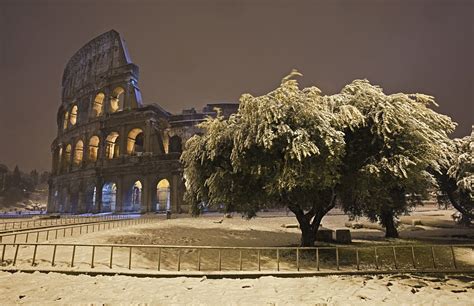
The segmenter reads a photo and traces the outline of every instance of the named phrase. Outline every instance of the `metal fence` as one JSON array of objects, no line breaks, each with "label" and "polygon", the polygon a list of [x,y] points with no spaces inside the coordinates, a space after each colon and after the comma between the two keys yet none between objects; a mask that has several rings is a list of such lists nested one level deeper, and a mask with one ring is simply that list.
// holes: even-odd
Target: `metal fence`
[{"label": "metal fence", "polygon": [[80,217],[75,217],[52,219],[36,219],[24,221],[8,221],[0,223],[0,231],[11,231],[32,228],[44,227],[59,226],[73,224],[91,222],[106,221],[110,220],[127,219],[131,216],[123,215],[109,215],[107,216],[102,216]]},{"label": "metal fence", "polygon": [[16,244],[16,243],[20,242],[28,243],[32,241],[38,243],[41,241],[46,241],[59,238],[72,237],[76,235],[80,235],[98,231],[111,229],[119,227],[148,223],[155,221],[157,217],[150,217],[132,218],[122,217],[124,218],[112,219],[103,221],[77,224],[78,225],[68,225],[64,226],[40,229],[28,230],[17,232],[0,234],[0,243],[4,242]]},{"label": "metal fence", "polygon": [[46,269],[66,271],[70,270],[88,272],[99,269],[104,269],[120,273],[126,271],[146,272],[159,275],[166,271],[186,275],[186,272],[206,272],[215,273],[236,272],[249,272],[257,274],[289,272],[296,274],[309,272],[316,274],[323,272],[349,273],[362,271],[368,273],[423,272],[474,272],[474,244],[450,245],[389,245],[367,246],[332,246],[304,248],[300,247],[227,247],[116,244],[21,243],[0,243],[2,269]]}]

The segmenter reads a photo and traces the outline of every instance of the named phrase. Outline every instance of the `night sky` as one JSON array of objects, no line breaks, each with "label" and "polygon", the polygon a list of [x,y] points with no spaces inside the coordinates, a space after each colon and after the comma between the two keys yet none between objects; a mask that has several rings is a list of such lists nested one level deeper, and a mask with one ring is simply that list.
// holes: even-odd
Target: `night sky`
[{"label": "night sky", "polygon": [[453,136],[469,135],[474,119],[474,1],[277,1],[232,1],[228,0],[214,1],[82,1],[0,0],[0,62],[1,66],[0,111],[0,162],[11,168],[18,164],[22,170],[50,170],[51,158],[50,145],[57,133],[56,116],[61,97],[61,79],[64,67],[71,56],[91,39],[111,29],[117,30],[126,41],[133,62],[140,67],[140,86],[145,104],[157,103],[172,113],[191,106],[200,109],[207,103],[237,101],[241,93],[263,94],[278,86],[282,77],[295,68],[305,75],[300,80],[302,86],[316,85],[326,94],[334,94],[355,78],[366,78],[384,88],[386,92],[426,93],[434,96],[440,105],[439,111],[452,117],[460,125]]}]

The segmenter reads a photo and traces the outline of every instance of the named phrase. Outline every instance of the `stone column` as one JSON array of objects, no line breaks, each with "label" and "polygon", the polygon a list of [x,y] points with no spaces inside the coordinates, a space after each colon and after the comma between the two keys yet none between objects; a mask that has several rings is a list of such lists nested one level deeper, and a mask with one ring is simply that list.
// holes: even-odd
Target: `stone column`
[{"label": "stone column", "polygon": [[125,130],[125,126],[121,126],[120,128],[119,143],[119,148],[120,154],[118,155],[127,155],[127,148],[128,134],[126,128]]},{"label": "stone column", "polygon": [[153,151],[152,148],[152,124],[151,120],[146,120],[145,124],[144,139],[144,152],[148,153]]},{"label": "stone column", "polygon": [[124,190],[127,188],[124,188],[124,180],[123,176],[119,176],[116,183],[117,190],[116,197],[116,212],[123,212],[124,203],[125,193],[128,190]]},{"label": "stone column", "polygon": [[101,176],[97,176],[96,179],[96,185],[95,183],[96,189],[96,197],[93,209],[93,213],[98,213],[102,211],[102,195],[103,179]]}]

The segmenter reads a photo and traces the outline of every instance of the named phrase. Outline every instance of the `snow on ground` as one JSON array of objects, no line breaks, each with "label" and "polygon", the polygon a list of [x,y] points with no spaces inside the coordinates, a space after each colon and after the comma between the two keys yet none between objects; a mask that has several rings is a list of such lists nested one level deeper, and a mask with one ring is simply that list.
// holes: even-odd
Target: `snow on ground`
[{"label": "snow on ground", "polygon": [[[338,276],[291,278],[263,277],[256,279],[155,278],[139,278],[127,276],[75,276],[56,273],[14,273],[0,272],[0,305],[23,304],[45,305],[54,303],[63,304],[119,304],[162,305],[182,304],[237,305],[330,305],[364,304],[377,305],[383,302],[393,305],[474,305],[474,276],[452,276],[448,278],[420,277],[403,275],[383,276]],[[55,240],[55,242],[78,243],[119,243],[138,244],[147,243],[167,245],[258,246],[278,246],[299,245],[299,229],[281,227],[282,224],[296,223],[296,218],[282,214],[275,217],[268,213],[258,218],[246,220],[236,215],[232,218],[224,218],[220,215],[212,214],[198,218],[179,217],[170,220],[160,219],[154,223],[91,233],[85,235]],[[404,243],[414,238],[436,242],[451,240],[472,242],[473,230],[457,227],[453,224],[448,228],[439,228],[424,226],[415,231],[409,226],[400,232],[402,239],[386,241],[382,231],[366,228],[351,230],[355,243]],[[411,219],[438,220],[449,224],[450,211],[437,211],[423,210],[401,220],[408,224]],[[133,250],[133,267],[156,266],[156,258],[145,252]],[[343,228],[348,219],[345,215],[329,215],[323,219],[323,226],[333,229]],[[90,263],[91,249],[83,250],[77,248],[75,267],[87,268]],[[114,250],[114,264],[116,268],[127,269],[128,250]],[[71,258],[71,247],[58,248],[57,265],[67,267]],[[107,269],[109,250],[96,250],[96,268]],[[37,261],[40,267],[50,265],[51,249],[38,249]],[[19,266],[31,267],[31,248],[21,248],[19,255]],[[7,259],[13,255],[13,249],[7,252]]]},{"label": "snow on ground", "polygon": [[257,279],[232,279],[180,278],[139,278],[123,276],[99,276],[93,277],[84,275],[74,276],[55,273],[44,274],[36,272],[32,274],[0,272],[0,293],[2,305],[26,304],[45,305],[56,304],[107,305],[178,305],[336,305],[379,305],[383,302],[387,305],[473,305],[474,293],[474,277],[460,276],[452,276],[448,278],[420,277],[401,275],[383,276],[339,276],[292,278],[262,277]]}]

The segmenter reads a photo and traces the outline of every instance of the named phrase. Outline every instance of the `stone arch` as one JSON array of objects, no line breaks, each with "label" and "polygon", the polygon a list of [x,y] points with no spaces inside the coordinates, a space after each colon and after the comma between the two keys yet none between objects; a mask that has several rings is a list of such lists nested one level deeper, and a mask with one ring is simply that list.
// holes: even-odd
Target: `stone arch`
[{"label": "stone arch", "polygon": [[103,103],[105,99],[105,95],[103,92],[99,92],[95,97],[93,102],[92,111],[92,117],[97,117],[101,115],[102,115],[103,111],[104,105]]},{"label": "stone arch", "polygon": [[128,133],[127,144],[127,154],[132,155],[139,155],[144,152],[144,134],[142,129],[138,128],[134,128]]},{"label": "stone arch", "polygon": [[182,141],[181,137],[175,135],[169,138],[169,143],[168,152],[171,153],[181,153],[182,151]]},{"label": "stone arch", "polygon": [[71,108],[71,110],[69,116],[69,122],[71,123],[71,127],[72,126],[76,125],[77,121],[78,111],[78,106],[74,104]]},{"label": "stone arch", "polygon": [[75,145],[74,150],[74,152],[73,165],[77,167],[81,165],[83,161],[84,148],[84,144],[82,140],[78,140]]},{"label": "stone arch", "polygon": [[89,139],[88,150],[88,160],[92,162],[96,162],[98,157],[98,152],[99,148],[100,140],[98,136],[94,135]]},{"label": "stone arch", "polygon": [[110,112],[113,113],[123,110],[124,106],[124,96],[125,90],[121,87],[120,86],[115,88],[112,92],[112,94],[110,100]]},{"label": "stone arch", "polygon": [[112,132],[107,136],[106,141],[106,150],[105,154],[107,159],[111,159],[116,158],[119,156],[120,152],[118,139],[120,134],[116,132]]},{"label": "stone arch", "polygon": [[127,185],[129,186],[126,192],[123,205],[123,211],[132,212],[139,212],[141,209],[143,202],[143,187],[142,180],[138,179],[137,180],[133,180],[131,184]]},{"label": "stone arch", "polygon": [[117,185],[115,182],[111,181],[103,184],[102,189],[101,208],[101,212],[115,212],[117,208]]},{"label": "stone arch", "polygon": [[154,203],[155,207],[154,207],[156,211],[164,211],[171,210],[171,192],[170,183],[168,179],[160,179],[156,185],[153,204]]}]

